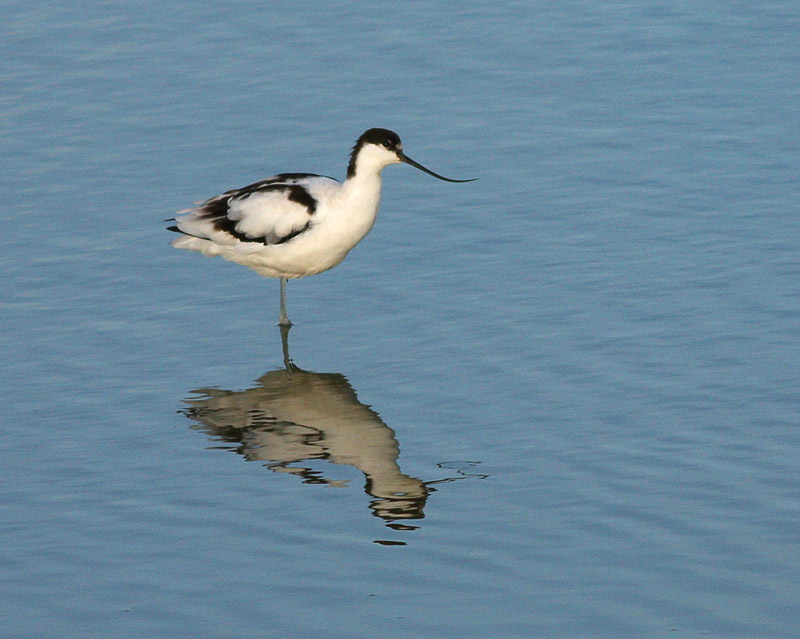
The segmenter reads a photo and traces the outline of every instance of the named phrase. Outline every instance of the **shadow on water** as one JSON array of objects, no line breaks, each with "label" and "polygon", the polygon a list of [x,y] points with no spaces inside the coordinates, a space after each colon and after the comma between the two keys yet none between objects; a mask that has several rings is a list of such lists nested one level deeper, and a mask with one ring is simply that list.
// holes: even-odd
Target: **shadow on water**
[{"label": "shadow on water", "polygon": [[[289,327],[281,327],[285,368],[268,372],[258,379],[254,387],[239,391],[206,388],[192,391],[197,396],[184,401],[188,405],[182,412],[196,423],[195,427],[216,440],[230,445],[247,460],[264,462],[270,470],[300,477],[304,483],[343,487],[348,481],[331,479],[323,472],[302,463],[321,459],[332,464],[352,466],[365,475],[365,493],[371,497],[370,510],[394,530],[412,530],[417,527],[405,522],[423,519],[428,496],[436,490],[432,485],[472,477],[486,477],[471,471],[478,462],[440,462],[439,468],[454,472],[454,476],[425,482],[402,472],[398,462],[400,447],[395,433],[372,408],[360,402],[346,377],[338,373],[316,373],[303,370],[293,364],[289,356],[288,341]],[[403,542],[376,541],[385,544],[399,544]]]}]

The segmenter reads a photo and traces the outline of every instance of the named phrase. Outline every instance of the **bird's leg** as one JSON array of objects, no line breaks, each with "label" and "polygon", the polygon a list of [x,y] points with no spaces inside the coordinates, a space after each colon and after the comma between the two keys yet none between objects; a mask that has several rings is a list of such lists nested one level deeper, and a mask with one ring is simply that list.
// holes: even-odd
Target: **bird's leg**
[{"label": "bird's leg", "polygon": [[292,324],[288,317],[286,310],[286,278],[282,277],[280,279],[280,304],[279,325],[290,327]]},{"label": "bird's leg", "polygon": [[280,330],[284,365],[287,371],[291,372],[299,370],[292,361],[289,352],[289,348],[288,337],[291,326],[290,324],[281,324],[279,327]]}]

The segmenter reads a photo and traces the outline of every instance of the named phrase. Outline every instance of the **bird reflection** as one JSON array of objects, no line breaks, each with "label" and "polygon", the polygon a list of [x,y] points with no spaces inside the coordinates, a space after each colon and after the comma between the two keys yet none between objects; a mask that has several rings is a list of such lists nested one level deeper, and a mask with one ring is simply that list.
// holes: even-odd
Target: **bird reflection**
[{"label": "bird reflection", "polygon": [[198,396],[187,400],[184,413],[198,424],[197,428],[219,441],[235,444],[235,450],[248,460],[265,462],[270,470],[296,475],[307,483],[341,486],[348,482],[329,478],[323,472],[303,463],[318,460],[351,466],[363,473],[366,479],[365,492],[373,498],[370,505],[372,512],[396,529],[414,528],[400,522],[423,518],[427,497],[435,489],[429,485],[450,479],[427,483],[403,473],[398,464],[400,449],[394,431],[384,423],[376,412],[361,402],[347,379],[339,373],[315,373],[302,370],[292,363],[288,350],[288,327],[281,327],[285,368],[265,373],[253,388],[236,392],[211,388],[193,391]]}]

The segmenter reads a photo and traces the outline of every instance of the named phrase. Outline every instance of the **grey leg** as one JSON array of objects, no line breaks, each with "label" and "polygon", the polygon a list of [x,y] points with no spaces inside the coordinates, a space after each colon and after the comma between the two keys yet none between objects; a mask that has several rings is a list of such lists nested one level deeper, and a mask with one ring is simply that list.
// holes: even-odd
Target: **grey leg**
[{"label": "grey leg", "polygon": [[280,277],[280,305],[279,326],[291,326],[292,324],[288,317],[286,309],[286,278]]},{"label": "grey leg", "polygon": [[280,329],[284,365],[287,371],[292,372],[301,370],[292,362],[289,352],[288,336],[291,326],[289,325],[280,325],[279,329]]}]

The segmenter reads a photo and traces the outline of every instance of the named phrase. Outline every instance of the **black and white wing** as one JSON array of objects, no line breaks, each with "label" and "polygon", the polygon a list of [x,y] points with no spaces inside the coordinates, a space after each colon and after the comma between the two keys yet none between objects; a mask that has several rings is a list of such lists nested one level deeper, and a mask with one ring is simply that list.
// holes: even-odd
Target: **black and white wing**
[{"label": "black and white wing", "polygon": [[205,201],[198,206],[175,218],[176,226],[170,229],[191,237],[205,240],[221,245],[249,244],[253,248],[285,243],[302,233],[312,225],[318,202],[312,193],[322,185],[339,184],[332,178],[311,174],[279,174],[242,188],[229,191]]}]

